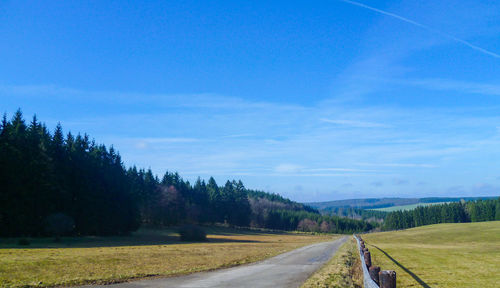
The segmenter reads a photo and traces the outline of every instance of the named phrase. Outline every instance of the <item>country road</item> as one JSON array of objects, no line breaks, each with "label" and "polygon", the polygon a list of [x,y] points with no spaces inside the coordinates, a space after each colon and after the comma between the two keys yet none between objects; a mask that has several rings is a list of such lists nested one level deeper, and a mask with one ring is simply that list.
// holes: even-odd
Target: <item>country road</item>
[{"label": "country road", "polygon": [[191,275],[167,278],[149,279],[117,284],[102,286],[85,286],[88,287],[128,288],[145,287],[223,287],[271,287],[275,288],[284,287],[298,287],[314,272],[318,269],[334,255],[338,249],[349,237],[345,236],[335,241],[319,243],[303,247],[274,257],[269,259],[251,264],[216,271],[196,273]]}]

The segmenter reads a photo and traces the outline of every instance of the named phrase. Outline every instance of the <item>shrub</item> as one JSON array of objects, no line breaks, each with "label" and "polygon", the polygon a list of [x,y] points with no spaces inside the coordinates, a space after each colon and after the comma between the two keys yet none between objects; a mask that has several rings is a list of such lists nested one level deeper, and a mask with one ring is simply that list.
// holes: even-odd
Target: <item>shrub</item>
[{"label": "shrub", "polygon": [[29,240],[25,238],[22,238],[18,240],[17,244],[19,245],[26,246],[30,245],[30,241]]},{"label": "shrub", "polygon": [[297,230],[307,232],[317,232],[319,231],[319,227],[317,222],[313,220],[307,218],[302,220],[298,223]]},{"label": "shrub", "polygon": [[179,229],[179,233],[180,235],[181,241],[207,241],[206,232],[201,228],[197,226],[187,225],[185,225]]}]

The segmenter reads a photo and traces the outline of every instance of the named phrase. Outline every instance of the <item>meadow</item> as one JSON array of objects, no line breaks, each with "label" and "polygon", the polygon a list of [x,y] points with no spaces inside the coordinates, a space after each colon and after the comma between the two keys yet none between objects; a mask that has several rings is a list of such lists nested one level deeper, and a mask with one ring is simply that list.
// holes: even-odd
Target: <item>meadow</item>
[{"label": "meadow", "polygon": [[372,263],[384,270],[395,270],[397,274],[397,287],[441,287],[445,288],[460,287],[499,287],[500,279],[498,267],[500,267],[500,221],[450,224],[439,224],[398,231],[367,234],[362,235],[372,255]]},{"label": "meadow", "polygon": [[368,209],[367,210],[381,211],[384,212],[403,211],[412,210],[418,207],[423,206],[437,205],[441,204],[450,203],[448,202],[437,202],[433,203],[419,203],[406,205],[402,205],[387,207],[384,208]]},{"label": "meadow", "polygon": [[330,240],[336,237],[331,235],[317,235],[302,233],[271,232],[233,229],[218,227],[206,228],[208,242],[194,243],[180,242],[178,234],[173,229],[159,230],[142,229],[129,236],[117,237],[98,237],[64,238],[57,243],[50,239],[29,239],[32,243],[28,246],[19,246],[14,238],[0,240],[0,287],[28,287],[65,286],[95,283],[111,283],[127,281],[132,279],[150,277],[165,277],[223,268],[253,262],[274,256],[309,244]]}]

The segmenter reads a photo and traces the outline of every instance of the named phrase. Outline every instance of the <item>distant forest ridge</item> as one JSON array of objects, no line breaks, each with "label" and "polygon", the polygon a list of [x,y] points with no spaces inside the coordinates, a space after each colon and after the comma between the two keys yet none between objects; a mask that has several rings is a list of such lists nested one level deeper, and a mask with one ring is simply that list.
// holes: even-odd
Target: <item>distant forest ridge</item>
[{"label": "distant forest ridge", "polygon": [[478,199],[471,201],[450,202],[446,203],[427,206],[420,206],[411,210],[391,212],[387,214],[382,228],[386,230],[405,229],[426,225],[445,223],[456,223],[479,222],[500,220],[500,197],[497,198],[484,200]]},{"label": "distant forest ridge", "polygon": [[304,203],[304,204],[325,212],[336,209],[332,208],[347,208],[372,209],[415,204],[422,203],[458,202],[462,200],[469,201],[494,199],[499,197],[497,196],[479,196],[477,197],[437,197],[415,198],[376,198],[354,199],[339,200],[322,202],[314,202]]},{"label": "distant forest ridge", "polygon": [[0,236],[14,237],[25,236],[102,235],[122,235],[135,230],[142,225],[157,227],[174,225],[223,223],[234,226],[257,227],[273,229],[339,233],[351,233],[372,230],[374,224],[363,221],[320,214],[317,209],[287,199],[279,195],[245,188],[241,181],[229,180],[223,185],[219,185],[212,177],[206,181],[199,178],[193,183],[183,179],[178,173],[167,172],[160,178],[150,170],[134,167],[125,167],[118,151],[113,148],[97,143],[85,134],[64,133],[59,123],[52,134],[34,115],[30,123],[26,123],[19,109],[9,121],[5,114],[0,124]]}]

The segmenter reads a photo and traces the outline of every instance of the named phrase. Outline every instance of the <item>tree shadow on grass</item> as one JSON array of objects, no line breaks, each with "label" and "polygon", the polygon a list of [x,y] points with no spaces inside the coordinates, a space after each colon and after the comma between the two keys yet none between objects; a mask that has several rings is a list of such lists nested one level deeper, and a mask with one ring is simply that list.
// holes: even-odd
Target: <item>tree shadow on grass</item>
[{"label": "tree shadow on grass", "polygon": [[214,226],[201,226],[208,234],[215,235],[227,236],[240,235],[265,235],[263,234],[272,235],[293,235],[293,232],[277,230],[266,229],[260,228],[236,227]]},{"label": "tree shadow on grass", "polygon": [[213,234],[207,235],[209,241],[199,242],[183,242],[178,235],[164,235],[147,234],[143,235],[123,236],[95,236],[73,237],[61,237],[60,241],[55,242],[53,238],[28,238],[30,244],[25,246],[17,244],[19,238],[0,239],[0,249],[17,249],[62,248],[88,248],[111,247],[136,246],[161,245],[187,244],[198,243],[259,243],[263,241],[228,238],[212,238]]},{"label": "tree shadow on grass", "polygon": [[432,288],[427,284],[420,278],[410,270],[404,266],[396,260],[389,255],[388,253],[376,246],[371,244],[367,244],[369,245],[373,247],[374,247],[380,251],[398,266],[406,272],[416,281],[423,287],[426,288]]},{"label": "tree shadow on grass", "polygon": [[[25,246],[17,244],[20,238],[0,238],[0,249],[25,249],[48,248],[87,248],[110,247],[133,246],[164,245],[198,243],[199,242],[181,242],[177,232],[179,227],[158,228],[144,227],[128,235],[118,236],[91,236],[69,237],[61,237],[60,241],[55,242],[53,238],[48,237],[42,238],[30,237],[26,239],[31,243]],[[199,243],[261,243],[266,241],[235,239],[239,236],[280,235],[294,235],[294,233],[283,231],[276,231],[264,229],[256,229],[220,226],[216,225],[211,226],[199,225],[207,233],[208,241]],[[216,236],[226,236],[220,238]]]}]

